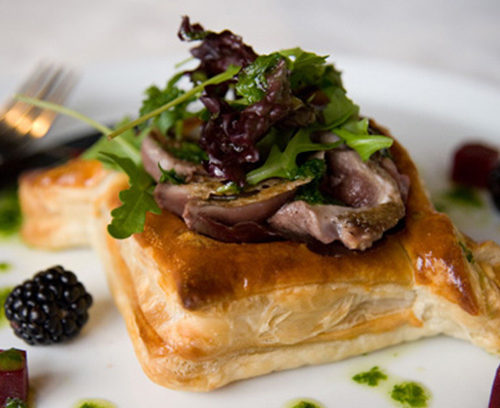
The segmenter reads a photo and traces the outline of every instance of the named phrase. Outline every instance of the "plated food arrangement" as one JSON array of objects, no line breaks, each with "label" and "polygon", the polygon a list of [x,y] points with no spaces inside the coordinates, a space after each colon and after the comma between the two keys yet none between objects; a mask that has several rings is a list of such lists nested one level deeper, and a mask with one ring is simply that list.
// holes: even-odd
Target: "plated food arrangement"
[{"label": "plated food arrangement", "polygon": [[347,97],[337,70],[322,57],[297,48],[259,56],[231,32],[212,33],[184,18],[179,35],[184,40],[201,41],[191,54],[201,62],[197,68],[176,74],[163,89],[149,88],[138,120],[122,122],[115,130],[104,129],[105,137],[81,158],[52,169],[39,170],[24,175],[20,181],[20,198],[24,215],[23,238],[29,244],[54,250],[85,244],[96,248],[105,264],[109,284],[144,370],[153,381],[173,389],[210,390],[236,380],[304,365],[333,361],[410,340],[441,333],[469,340],[491,352],[498,352],[500,247],[491,241],[479,245],[456,230],[447,216],[434,210],[409,154],[378,123],[359,116],[359,108]]}]

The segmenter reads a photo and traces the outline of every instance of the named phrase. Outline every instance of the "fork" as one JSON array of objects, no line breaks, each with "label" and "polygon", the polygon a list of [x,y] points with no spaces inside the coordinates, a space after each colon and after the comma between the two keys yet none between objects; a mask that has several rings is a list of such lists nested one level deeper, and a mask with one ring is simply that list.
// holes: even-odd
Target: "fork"
[{"label": "fork", "polygon": [[[51,127],[57,115],[54,111],[37,107],[14,99],[9,99],[0,111],[0,165],[23,156],[36,139],[40,139],[46,135]],[[66,99],[76,83],[76,77],[72,72],[62,67],[51,64],[40,64],[18,89],[17,93],[55,103],[62,104]]]}]

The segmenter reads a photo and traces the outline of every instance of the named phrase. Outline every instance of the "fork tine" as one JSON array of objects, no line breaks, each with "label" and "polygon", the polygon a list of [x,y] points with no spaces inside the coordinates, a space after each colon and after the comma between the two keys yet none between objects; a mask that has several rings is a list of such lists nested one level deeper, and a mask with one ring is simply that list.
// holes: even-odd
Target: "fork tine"
[{"label": "fork tine", "polygon": [[[39,64],[31,73],[27,78],[20,86],[16,91],[16,93],[25,94],[30,96],[34,96],[37,92],[41,85],[46,82],[46,80],[49,76],[53,66],[46,64]],[[3,117],[5,112],[11,109],[14,105],[19,102],[14,99],[9,99],[1,108],[1,117]]]},{"label": "fork tine", "polygon": [[[2,114],[0,110],[0,162],[5,159],[6,152],[16,147],[14,151],[19,151],[33,139],[44,136],[48,131],[56,116],[54,113],[17,100],[10,100]],[[18,92],[33,97],[57,103],[62,103],[76,83],[75,76],[62,68],[51,64],[40,64],[30,77],[19,87]]]},{"label": "fork tine", "polygon": [[[76,83],[76,75],[70,71],[62,74],[57,84],[46,94],[44,99],[47,101],[59,104],[63,103],[66,99]],[[56,117],[57,113],[51,110],[46,109],[42,109],[33,121],[29,132],[32,137],[40,138],[44,136],[48,131]]]},{"label": "fork tine", "polygon": [[[11,126],[15,128],[23,135],[28,133],[34,117],[37,115],[40,110],[32,105],[23,103],[19,101],[18,108],[15,112],[18,117],[10,118],[7,117],[8,113],[6,115],[6,118]],[[46,76],[41,79],[37,88],[36,86],[32,89],[34,92],[33,97],[40,99],[45,99],[46,95],[50,93],[52,89],[56,86],[60,77],[63,73],[63,69],[51,66],[46,73]],[[16,109],[16,104],[15,106],[11,109]]]},{"label": "fork tine", "polygon": [[[51,86],[51,81],[57,73],[53,65],[42,65],[39,72],[35,71],[32,75],[21,87],[19,91],[29,96],[40,98],[46,93],[47,88]],[[17,125],[29,111],[33,109],[33,106],[20,101],[12,100],[6,106],[0,119],[0,121],[6,122],[6,125],[15,128]]]}]

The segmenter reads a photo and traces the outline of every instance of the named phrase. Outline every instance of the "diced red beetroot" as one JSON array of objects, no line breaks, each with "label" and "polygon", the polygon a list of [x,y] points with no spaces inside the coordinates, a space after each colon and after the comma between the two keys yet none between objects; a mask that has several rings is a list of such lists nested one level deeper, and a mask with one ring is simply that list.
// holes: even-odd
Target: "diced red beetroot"
[{"label": "diced red beetroot", "polygon": [[479,143],[469,143],[463,145],[455,151],[453,164],[451,179],[457,183],[473,187],[484,188],[488,187],[488,181],[490,173],[495,167],[499,159],[499,151],[493,148]]},{"label": "diced red beetroot", "polygon": [[[28,395],[28,374],[26,358],[26,352],[22,350],[12,349],[7,350],[0,350],[0,408],[5,405],[7,398],[17,398],[26,402]],[[12,355],[20,357],[20,364],[12,363]]]},{"label": "diced red beetroot", "polygon": [[489,403],[488,408],[499,408],[500,406],[500,367],[499,367],[496,372],[495,378],[492,387],[492,389]]}]

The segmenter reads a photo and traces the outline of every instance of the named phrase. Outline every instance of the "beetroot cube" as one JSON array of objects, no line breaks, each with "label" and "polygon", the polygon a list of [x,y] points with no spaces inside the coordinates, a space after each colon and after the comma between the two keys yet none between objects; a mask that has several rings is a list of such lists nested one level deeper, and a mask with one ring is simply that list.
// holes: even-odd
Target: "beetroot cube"
[{"label": "beetroot cube", "polygon": [[487,187],[490,174],[497,164],[499,159],[499,152],[495,148],[479,143],[469,143],[463,145],[455,151],[451,177],[454,182],[472,187],[483,188]]},{"label": "beetroot cube", "polygon": [[26,359],[26,351],[15,349],[9,349],[7,350],[0,350],[0,408],[5,405],[7,398],[17,398],[25,402],[27,401],[28,393],[28,373]]}]

